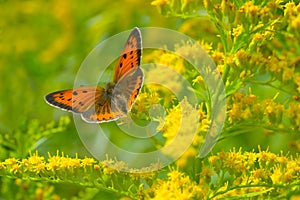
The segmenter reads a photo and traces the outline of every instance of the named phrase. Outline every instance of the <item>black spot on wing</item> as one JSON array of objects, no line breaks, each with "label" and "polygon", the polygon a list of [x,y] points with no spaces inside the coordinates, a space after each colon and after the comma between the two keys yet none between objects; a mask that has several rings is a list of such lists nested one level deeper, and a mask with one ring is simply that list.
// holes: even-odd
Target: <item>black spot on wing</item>
[{"label": "black spot on wing", "polygon": [[[45,98],[46,102],[53,106],[63,109],[70,111],[72,111],[72,107],[68,105],[58,102],[55,100],[55,96],[57,93],[55,92],[53,93],[51,93],[45,96]],[[64,98],[59,98],[62,100],[64,100]]]}]

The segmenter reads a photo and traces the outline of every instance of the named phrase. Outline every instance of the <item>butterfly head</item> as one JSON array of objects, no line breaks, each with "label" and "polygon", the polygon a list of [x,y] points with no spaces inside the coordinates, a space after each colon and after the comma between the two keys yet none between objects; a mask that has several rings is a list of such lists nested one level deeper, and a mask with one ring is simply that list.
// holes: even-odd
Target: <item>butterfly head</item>
[{"label": "butterfly head", "polygon": [[106,89],[105,90],[108,95],[112,95],[115,85],[115,83],[111,82],[106,85]]}]

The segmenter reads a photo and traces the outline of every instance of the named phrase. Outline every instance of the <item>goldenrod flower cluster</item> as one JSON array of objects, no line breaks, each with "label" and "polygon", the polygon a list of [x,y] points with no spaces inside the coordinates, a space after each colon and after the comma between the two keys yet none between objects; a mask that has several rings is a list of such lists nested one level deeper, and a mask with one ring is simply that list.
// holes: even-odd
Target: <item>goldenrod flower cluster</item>
[{"label": "goldenrod flower cluster", "polygon": [[253,152],[245,152],[234,150],[230,152],[221,152],[216,155],[209,157],[207,164],[202,163],[202,169],[199,174],[199,181],[191,180],[190,177],[179,171],[174,169],[169,172],[167,180],[158,180],[147,192],[151,199],[217,199],[231,197],[242,198],[249,195],[255,198],[263,199],[273,197],[280,195],[284,198],[289,194],[297,199],[297,192],[300,188],[298,181],[300,174],[300,160],[299,156],[294,157],[281,154],[277,155],[270,152],[261,150],[257,153]]},{"label": "goldenrod flower cluster", "polygon": [[[13,158],[9,158],[0,163],[0,176],[6,176],[16,180],[16,184],[22,187],[28,183],[25,181],[43,181],[48,184],[53,183],[68,183],[77,184],[83,187],[93,188],[105,190],[116,193],[118,193],[123,196],[134,196],[139,189],[140,185],[140,179],[151,180],[150,183],[156,174],[153,171],[159,170],[159,166],[153,165],[146,168],[136,169],[129,169],[124,162],[108,159],[101,162],[89,157],[82,158],[65,156],[64,153],[57,152],[57,155],[48,154],[48,158],[40,155],[37,152],[32,154],[31,152],[28,158],[19,159]],[[41,187],[37,187],[35,195],[44,197],[47,195],[47,190],[43,191]],[[127,190],[132,186],[132,192]],[[48,191],[51,195],[54,192]],[[121,188],[117,185],[122,184]]]}]

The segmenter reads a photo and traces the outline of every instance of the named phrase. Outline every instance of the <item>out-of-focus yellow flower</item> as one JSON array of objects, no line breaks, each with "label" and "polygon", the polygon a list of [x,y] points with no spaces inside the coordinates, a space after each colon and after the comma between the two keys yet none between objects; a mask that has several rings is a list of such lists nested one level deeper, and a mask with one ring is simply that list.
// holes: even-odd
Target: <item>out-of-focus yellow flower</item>
[{"label": "out-of-focus yellow flower", "polygon": [[300,15],[298,12],[298,15],[294,18],[293,19],[291,22],[291,27],[292,27],[299,30],[300,26]]},{"label": "out-of-focus yellow flower", "polygon": [[225,56],[223,52],[215,51],[213,51],[212,55],[211,55],[214,61],[218,64],[224,64],[224,58]]},{"label": "out-of-focus yellow flower", "polygon": [[204,85],[204,80],[202,76],[198,76],[194,79],[193,79],[192,83],[193,81],[193,85],[195,85],[197,83],[202,85],[203,83]]},{"label": "out-of-focus yellow flower", "polygon": [[40,200],[44,199],[44,192],[42,188],[37,188],[35,192],[35,199]]},{"label": "out-of-focus yellow flower", "polygon": [[212,0],[204,0],[203,3],[204,6],[206,10],[210,11],[213,7],[214,3],[213,4]]},{"label": "out-of-focus yellow flower", "polygon": [[253,40],[255,43],[263,41],[264,38],[262,34],[260,33],[256,33],[255,35],[254,33]]},{"label": "out-of-focus yellow flower", "polygon": [[296,7],[295,3],[293,2],[290,2],[286,3],[284,7],[285,7],[284,11],[284,15],[291,16],[291,15],[295,15],[297,13],[295,9]]},{"label": "out-of-focus yellow flower", "polygon": [[151,5],[156,6],[164,6],[168,4],[170,2],[167,0],[155,0],[151,2]]},{"label": "out-of-focus yellow flower", "polygon": [[240,104],[234,103],[236,104],[233,104],[231,108],[228,112],[229,118],[229,122],[232,123],[236,121],[241,117],[242,109]]},{"label": "out-of-focus yellow flower", "polygon": [[258,14],[259,8],[258,6],[253,4],[253,2],[249,2],[251,1],[248,2],[247,1],[244,5],[246,13],[250,14],[250,15],[254,16]]},{"label": "out-of-focus yellow flower", "polygon": [[41,53],[39,57],[42,62],[48,62],[52,60],[61,53],[68,48],[68,46],[72,41],[74,37],[74,30],[72,14],[72,9],[71,2],[68,0],[63,1],[55,0],[52,5],[52,8],[53,14],[61,25],[62,33],[53,43],[53,44],[43,51]]},{"label": "out-of-focus yellow flower", "polygon": [[287,109],[287,113],[291,120],[293,127],[294,125],[296,129],[300,130],[300,104],[297,102],[292,102],[289,104],[289,108]]},{"label": "out-of-focus yellow flower", "polygon": [[289,68],[287,67],[283,69],[282,78],[282,79],[284,82],[289,81],[293,78],[294,73],[294,69],[293,68]]},{"label": "out-of-focus yellow flower", "polygon": [[238,27],[235,28],[234,27],[232,33],[233,37],[237,38],[238,36],[242,34],[243,30],[242,24],[241,26],[240,24],[236,26]]},{"label": "out-of-focus yellow flower", "polygon": [[300,92],[300,74],[299,73],[295,73],[294,76],[294,82],[297,87],[296,89],[299,94]]}]

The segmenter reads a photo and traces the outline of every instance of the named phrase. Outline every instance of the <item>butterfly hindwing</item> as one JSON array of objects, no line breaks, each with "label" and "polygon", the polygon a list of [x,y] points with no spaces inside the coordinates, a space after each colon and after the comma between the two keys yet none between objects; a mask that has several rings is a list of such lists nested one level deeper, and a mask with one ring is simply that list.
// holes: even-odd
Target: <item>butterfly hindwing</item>
[{"label": "butterfly hindwing", "polygon": [[119,80],[114,89],[112,96],[112,107],[113,111],[120,111],[124,113],[126,113],[130,110],[132,105],[136,99],[140,89],[143,83],[143,73],[139,66],[138,67],[133,69],[128,72]]},{"label": "butterfly hindwing", "polygon": [[133,68],[138,67],[140,66],[142,51],[142,45],[141,34],[138,28],[134,28],[132,32],[130,34],[118,62],[115,70],[114,77],[113,81],[116,83],[120,80],[120,78]]},{"label": "butterfly hindwing", "polygon": [[97,123],[106,122],[118,119],[119,117],[123,116],[123,113],[114,111],[113,112],[111,104],[111,100],[109,97],[106,101],[100,104],[100,103],[96,101],[94,105],[89,108],[86,112],[82,113],[82,119],[87,122],[92,123]]}]

